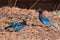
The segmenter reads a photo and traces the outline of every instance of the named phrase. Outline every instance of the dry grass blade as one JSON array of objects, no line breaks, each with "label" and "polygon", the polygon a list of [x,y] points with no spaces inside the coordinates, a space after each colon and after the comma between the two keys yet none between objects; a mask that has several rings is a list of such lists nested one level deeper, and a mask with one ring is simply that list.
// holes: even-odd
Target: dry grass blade
[{"label": "dry grass blade", "polygon": [[57,11],[59,9],[60,5],[60,4],[59,4],[56,10]]},{"label": "dry grass blade", "polygon": [[40,0],[37,0],[29,9],[33,8],[38,2]]},{"label": "dry grass blade", "polygon": [[14,7],[16,6],[17,0],[15,0]]}]

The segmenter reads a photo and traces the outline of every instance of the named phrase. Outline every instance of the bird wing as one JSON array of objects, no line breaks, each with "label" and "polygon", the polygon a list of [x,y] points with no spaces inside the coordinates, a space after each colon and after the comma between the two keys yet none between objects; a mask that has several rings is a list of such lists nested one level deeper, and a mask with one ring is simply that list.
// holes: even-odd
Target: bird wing
[{"label": "bird wing", "polygon": [[40,19],[43,24],[47,24],[51,23],[49,19],[45,17],[40,17]]},{"label": "bird wing", "polygon": [[15,28],[12,28],[16,31],[22,30],[21,29],[25,26],[21,24],[18,24],[18,26],[17,24]]},{"label": "bird wing", "polygon": [[15,28],[18,23],[13,23],[13,28]]}]

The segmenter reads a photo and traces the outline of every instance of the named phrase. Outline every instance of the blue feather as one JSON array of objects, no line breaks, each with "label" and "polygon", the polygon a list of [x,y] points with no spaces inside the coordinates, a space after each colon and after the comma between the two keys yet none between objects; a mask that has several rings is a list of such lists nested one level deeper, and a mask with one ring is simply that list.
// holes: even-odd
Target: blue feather
[{"label": "blue feather", "polygon": [[42,23],[45,24],[50,24],[51,23],[49,19],[43,16],[40,16],[39,18]]},{"label": "blue feather", "polygon": [[15,28],[12,28],[16,31],[18,31],[22,29],[25,25],[21,24],[17,24]]},{"label": "blue feather", "polygon": [[10,25],[5,27],[5,29],[12,28],[16,26],[17,24],[18,23],[14,23]]},{"label": "blue feather", "polygon": [[15,31],[19,31],[20,30],[26,25],[27,25],[25,21],[23,19],[23,22],[18,22],[20,23],[16,22],[10,25],[5,27],[5,29],[9,28],[13,28]]},{"label": "blue feather", "polygon": [[39,20],[40,20],[42,24],[49,25],[53,28],[54,27],[55,29],[59,29],[53,25],[48,18],[43,15],[43,10],[41,9],[39,9]]},{"label": "blue feather", "polygon": [[12,25],[8,25],[10,26],[7,26],[3,29],[12,28]]},{"label": "blue feather", "polygon": [[24,21],[19,23],[18,23],[15,28],[12,28],[16,31],[18,31],[22,29],[26,24],[26,22]]}]

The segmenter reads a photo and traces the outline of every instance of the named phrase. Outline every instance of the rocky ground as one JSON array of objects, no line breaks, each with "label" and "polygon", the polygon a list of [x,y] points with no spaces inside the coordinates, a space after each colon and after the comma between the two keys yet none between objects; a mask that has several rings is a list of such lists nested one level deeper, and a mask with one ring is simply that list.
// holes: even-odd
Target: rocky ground
[{"label": "rocky ground", "polygon": [[[52,29],[49,25],[44,25],[40,22],[38,18],[39,14],[36,10],[20,9],[21,8],[11,7],[13,8],[7,7],[4,7],[0,8],[0,40],[60,40],[60,17],[55,15],[54,13],[56,12],[52,12],[44,11],[44,15],[50,19],[53,24],[59,28],[59,30]],[[18,32],[15,32],[13,30],[11,29],[5,30],[4,27],[14,22],[21,22],[22,20],[23,18],[27,23],[27,24],[23,29]],[[42,26],[47,26],[45,27]],[[9,32],[12,31],[13,31],[13,32]],[[11,30],[9,31],[7,30]],[[59,12],[58,11],[58,13],[59,13]],[[28,27],[28,25],[29,25],[29,26]]]}]

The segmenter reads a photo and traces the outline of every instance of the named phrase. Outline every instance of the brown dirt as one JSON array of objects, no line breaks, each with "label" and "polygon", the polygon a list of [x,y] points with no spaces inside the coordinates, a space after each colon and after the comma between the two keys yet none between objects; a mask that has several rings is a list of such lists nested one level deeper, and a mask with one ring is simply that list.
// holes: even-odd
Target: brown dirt
[{"label": "brown dirt", "polygon": [[[55,29],[53,29],[49,25],[45,25],[46,27],[43,27],[44,25],[39,21],[38,16],[39,16],[39,13],[36,11],[35,10],[21,9],[21,8],[12,7],[11,9],[10,7],[2,7],[2,8],[0,8],[0,40],[60,40],[60,30],[55,30]],[[5,26],[9,25],[9,23],[14,22],[14,21],[21,22],[23,18],[27,22],[28,25],[27,25],[21,30],[19,32],[15,32],[13,31],[13,32],[9,32],[9,31],[7,31],[4,29]],[[47,11],[44,11],[45,14],[44,14],[45,16],[48,17],[54,25],[57,26],[60,29],[60,23],[59,23],[60,22],[60,18],[57,17],[57,16],[53,16],[50,12]],[[35,27],[34,25],[36,25]],[[34,24],[32,25],[32,24]],[[28,25],[30,25],[28,26]],[[9,30],[10,30],[10,29]]]}]

